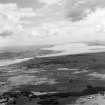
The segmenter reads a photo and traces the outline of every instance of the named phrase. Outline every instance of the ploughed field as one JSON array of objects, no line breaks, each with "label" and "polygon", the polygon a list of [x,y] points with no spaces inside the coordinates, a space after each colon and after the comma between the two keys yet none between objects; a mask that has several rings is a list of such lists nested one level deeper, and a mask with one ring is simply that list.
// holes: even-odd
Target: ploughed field
[{"label": "ploughed field", "polygon": [[86,97],[90,95],[99,94],[104,94],[105,86],[105,53],[103,52],[101,53],[82,54],[74,55],[57,56],[53,57],[37,57],[33,59],[16,64],[11,65],[3,67],[0,68],[0,90],[1,98],[0,103],[4,105],[6,104],[9,105],[89,105],[87,104],[76,104],[77,100],[81,97]]}]

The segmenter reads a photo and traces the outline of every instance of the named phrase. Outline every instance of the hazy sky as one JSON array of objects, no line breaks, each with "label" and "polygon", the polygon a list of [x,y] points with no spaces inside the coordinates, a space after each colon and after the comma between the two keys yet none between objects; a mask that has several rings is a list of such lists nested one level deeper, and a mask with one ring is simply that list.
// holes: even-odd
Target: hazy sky
[{"label": "hazy sky", "polygon": [[76,41],[93,41],[97,40],[100,41],[104,41],[105,39],[105,0],[0,0],[0,46],[22,45],[33,45],[59,43],[64,43],[67,41],[73,42]]}]

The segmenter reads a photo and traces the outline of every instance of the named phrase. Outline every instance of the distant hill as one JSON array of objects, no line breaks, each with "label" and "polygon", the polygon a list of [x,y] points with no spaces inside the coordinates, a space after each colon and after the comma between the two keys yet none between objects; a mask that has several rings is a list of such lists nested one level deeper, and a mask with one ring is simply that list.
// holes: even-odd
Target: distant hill
[{"label": "distant hill", "polygon": [[42,48],[47,47],[49,46],[23,46],[21,47],[6,47],[0,50],[0,60],[7,59],[11,59],[22,58],[20,59],[25,58],[34,57],[38,55],[40,55],[52,53],[52,51],[48,50],[44,51],[46,50],[42,50]]},{"label": "distant hill", "polygon": [[66,67],[72,68],[74,67],[85,68],[90,69],[90,68],[94,69],[98,67],[98,69],[102,69],[105,68],[105,58],[104,60],[105,56],[105,52],[103,52],[99,53],[84,54],[70,55],[58,56],[52,57],[37,57],[34,59],[24,62],[17,64],[15,64],[16,67],[16,65],[20,67],[25,66],[28,68],[44,67],[48,66],[46,67],[48,68],[50,66],[55,68],[55,66],[63,67],[67,66]]}]

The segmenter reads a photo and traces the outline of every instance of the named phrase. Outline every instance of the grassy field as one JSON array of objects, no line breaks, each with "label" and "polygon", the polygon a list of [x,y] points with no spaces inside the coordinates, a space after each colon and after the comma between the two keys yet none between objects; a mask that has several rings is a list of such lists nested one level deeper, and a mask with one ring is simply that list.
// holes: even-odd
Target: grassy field
[{"label": "grassy field", "polygon": [[[43,93],[44,92],[56,92],[60,93],[75,92],[80,92],[87,88],[85,87],[88,85],[90,85],[96,87],[105,87],[105,57],[105,53],[103,52],[101,53],[82,54],[74,55],[59,56],[53,57],[41,57],[39,58],[37,57],[31,60],[24,62],[8,66],[2,67],[1,66],[1,71],[2,75],[0,77],[1,82],[6,82],[1,86],[0,90],[2,91],[2,88],[6,86],[12,91],[30,91]],[[17,105],[38,105],[36,104],[47,105],[54,105],[54,103],[52,104],[46,104],[36,103],[40,100],[38,99],[34,99],[30,101],[25,97],[21,96],[17,101]],[[74,97],[68,96],[70,97],[62,98],[57,98],[57,101],[59,101],[59,104],[56,105],[68,105],[68,104],[72,105],[71,103],[79,97]]]}]

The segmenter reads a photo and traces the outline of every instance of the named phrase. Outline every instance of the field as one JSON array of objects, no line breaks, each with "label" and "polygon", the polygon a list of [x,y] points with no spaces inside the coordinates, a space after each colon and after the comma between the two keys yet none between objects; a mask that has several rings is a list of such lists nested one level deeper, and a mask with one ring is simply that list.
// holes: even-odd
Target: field
[{"label": "field", "polygon": [[[0,69],[1,74],[0,75],[0,83],[1,85],[0,90],[1,96],[8,91],[13,92],[16,94],[20,94],[22,92],[23,92],[16,100],[16,105],[65,105],[71,105],[76,102],[77,99],[81,96],[85,96],[89,94],[95,94],[99,92],[101,90],[104,90],[105,84],[105,58],[105,53],[103,52],[101,53],[93,53],[87,54],[69,55],[62,56],[48,57],[36,57],[33,59],[20,63],[2,67]],[[84,92],[87,88],[87,86],[91,86],[98,91],[93,92],[85,93]],[[30,101],[29,95],[27,92],[35,93],[33,94],[39,98],[32,98]],[[44,98],[47,94],[49,97],[41,99],[41,95]],[[28,95],[22,95],[25,91]],[[8,93],[7,97],[11,97],[8,95],[11,93]],[[99,90],[97,90],[97,86],[98,88]],[[18,91],[19,93],[15,93]]]}]

